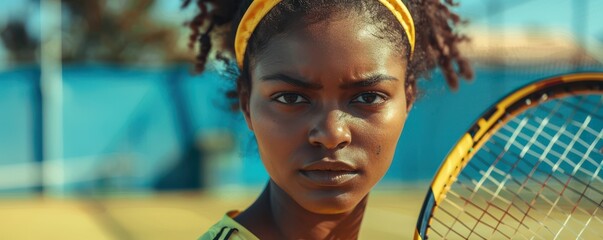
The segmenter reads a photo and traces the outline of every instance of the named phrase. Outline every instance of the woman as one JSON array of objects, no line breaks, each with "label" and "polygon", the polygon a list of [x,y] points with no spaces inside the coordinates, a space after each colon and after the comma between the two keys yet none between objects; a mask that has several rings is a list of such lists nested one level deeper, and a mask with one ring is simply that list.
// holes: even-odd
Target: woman
[{"label": "woman", "polygon": [[[202,71],[211,50],[215,47],[216,59],[236,67],[237,89],[232,96],[236,97],[248,126],[255,134],[260,155],[270,177],[269,182],[261,195],[250,207],[241,212],[230,212],[200,238],[202,239],[357,239],[369,191],[384,176],[392,161],[397,142],[417,93],[416,80],[439,66],[452,89],[458,87],[458,77],[471,78],[472,72],[466,61],[461,57],[457,46],[464,38],[454,33],[452,27],[459,22],[459,17],[447,10],[452,0],[441,3],[437,0],[410,0],[404,3],[398,0],[261,0],[226,1],[222,0],[200,1],[195,3],[201,11],[190,24],[192,30],[191,45],[200,44],[197,67]],[[233,27],[223,35],[216,34],[229,24]],[[183,6],[189,5],[192,0],[187,0]]]}]

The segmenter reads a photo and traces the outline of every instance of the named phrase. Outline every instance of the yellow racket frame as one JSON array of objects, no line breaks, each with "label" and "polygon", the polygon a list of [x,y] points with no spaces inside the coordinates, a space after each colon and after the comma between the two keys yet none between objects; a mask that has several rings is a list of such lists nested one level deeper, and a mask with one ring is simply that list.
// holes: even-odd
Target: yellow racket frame
[{"label": "yellow racket frame", "polygon": [[[577,73],[559,76],[536,82],[523,87],[505,97],[488,110],[473,126],[469,131],[465,133],[449,153],[436,173],[422,207],[417,224],[414,236],[415,240],[425,239],[432,216],[436,208],[446,197],[447,193],[459,174],[473,156],[489,138],[491,134],[495,132],[506,123],[505,119],[509,119],[521,111],[508,111],[517,103],[527,99],[527,97],[543,89],[555,86],[560,86],[569,83],[592,81],[603,83],[603,73]],[[524,103],[525,107],[529,107],[530,103]],[[588,90],[577,92],[590,92]]]}]

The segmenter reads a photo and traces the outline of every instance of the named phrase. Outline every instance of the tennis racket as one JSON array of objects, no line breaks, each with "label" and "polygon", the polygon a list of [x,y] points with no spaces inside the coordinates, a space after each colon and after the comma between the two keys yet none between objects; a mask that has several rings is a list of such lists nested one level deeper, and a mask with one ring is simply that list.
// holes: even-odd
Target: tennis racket
[{"label": "tennis racket", "polygon": [[447,156],[434,178],[422,207],[415,234],[416,239],[603,239],[603,73],[583,73],[556,77],[530,84],[505,97],[487,111],[462,137]]}]

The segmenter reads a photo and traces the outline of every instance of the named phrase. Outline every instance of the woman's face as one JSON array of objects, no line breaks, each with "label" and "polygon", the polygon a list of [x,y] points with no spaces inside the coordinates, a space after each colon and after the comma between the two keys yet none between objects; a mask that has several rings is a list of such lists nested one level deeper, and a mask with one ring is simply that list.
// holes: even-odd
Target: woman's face
[{"label": "woman's face", "polygon": [[407,109],[404,85],[406,66],[402,53],[396,52],[389,42],[379,37],[378,28],[356,13],[351,15],[323,21],[299,28],[272,38],[265,49],[253,59],[250,70],[252,87],[248,99],[243,99],[242,104],[248,126],[255,133],[261,158],[272,180],[303,208],[315,213],[332,214],[350,211],[367,195],[370,190],[385,174],[391,163],[397,143],[407,116]]}]

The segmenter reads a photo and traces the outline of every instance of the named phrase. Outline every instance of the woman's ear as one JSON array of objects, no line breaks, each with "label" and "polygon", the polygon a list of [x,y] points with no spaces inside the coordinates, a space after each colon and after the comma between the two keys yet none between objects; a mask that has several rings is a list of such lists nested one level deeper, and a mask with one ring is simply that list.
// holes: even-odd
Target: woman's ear
[{"label": "woman's ear", "polygon": [[409,113],[413,106],[416,99],[416,92],[414,91],[412,86],[408,86],[406,89],[406,101],[407,99],[406,108],[406,112]]},{"label": "woman's ear", "polygon": [[253,127],[250,115],[250,105],[249,107],[250,101],[250,95],[249,91],[240,91],[239,94],[239,105],[244,117],[248,127],[251,131],[253,131]]}]

